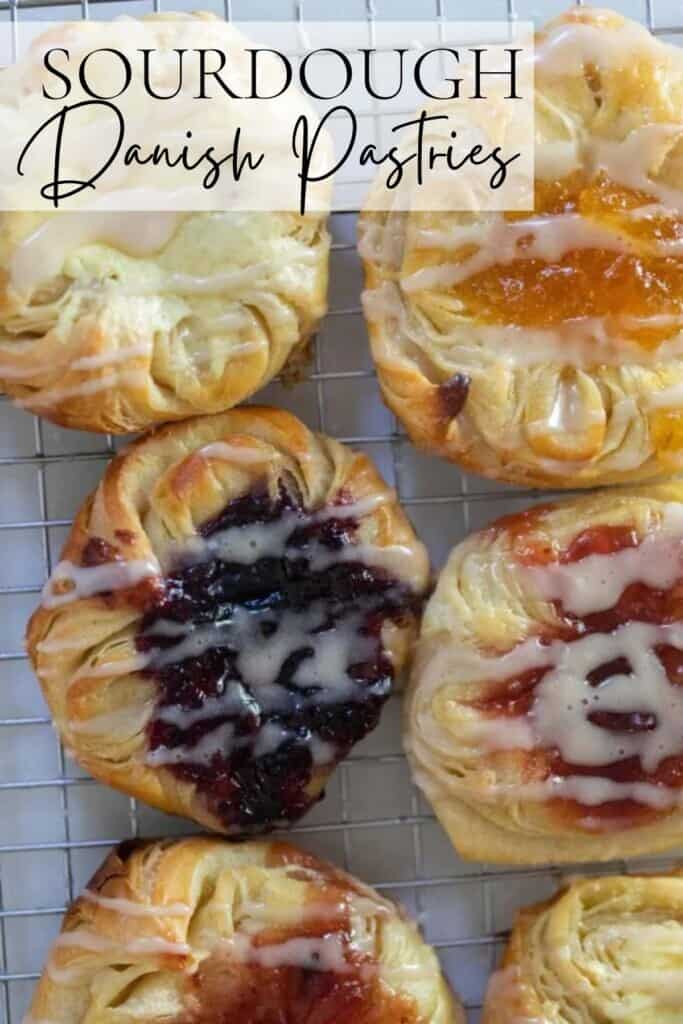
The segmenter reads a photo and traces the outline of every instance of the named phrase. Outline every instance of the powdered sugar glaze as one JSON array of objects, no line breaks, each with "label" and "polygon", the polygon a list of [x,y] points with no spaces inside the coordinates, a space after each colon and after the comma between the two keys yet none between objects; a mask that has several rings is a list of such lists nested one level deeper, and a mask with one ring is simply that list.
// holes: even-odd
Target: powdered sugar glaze
[{"label": "powdered sugar glaze", "polygon": [[[523,749],[556,751],[566,765],[582,769],[580,775],[565,774],[518,786],[496,786],[490,795],[529,799],[564,797],[592,807],[607,801],[632,800],[661,810],[681,803],[681,793],[656,775],[669,759],[683,756],[683,689],[670,677],[664,652],[683,652],[683,621],[654,621],[650,613],[624,621],[624,616],[603,628],[594,617],[615,612],[634,586],[656,594],[670,592],[683,578],[683,509],[673,503],[662,506],[658,526],[636,544],[608,554],[591,553],[574,561],[515,567],[527,595],[553,604],[561,615],[569,615],[573,632],[570,640],[531,637],[498,660],[474,653],[466,667],[468,678],[492,683],[522,678],[529,672],[541,671],[528,713],[511,717],[494,713],[480,716],[472,732],[487,751]],[[605,770],[630,759],[641,766],[637,776],[627,782]],[[583,770],[595,768],[595,776]]]}]

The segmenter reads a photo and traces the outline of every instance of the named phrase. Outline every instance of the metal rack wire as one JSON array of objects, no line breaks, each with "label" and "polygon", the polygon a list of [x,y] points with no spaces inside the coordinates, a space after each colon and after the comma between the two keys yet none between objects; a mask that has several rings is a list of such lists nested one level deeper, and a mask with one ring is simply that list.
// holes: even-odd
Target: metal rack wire
[{"label": "metal rack wire", "polygon": [[[0,1024],[19,1024],[49,945],[66,906],[111,845],[125,837],[187,831],[187,824],[164,816],[83,776],[58,745],[22,649],[21,630],[57,554],[73,512],[121,441],[56,429],[0,399],[0,546],[3,552],[0,594]],[[323,804],[293,831],[298,842],[345,865],[402,902],[421,919],[427,938],[438,948],[446,970],[476,1021],[486,978],[494,964],[505,931],[517,907],[552,891],[559,872],[551,868],[508,872],[458,860],[421,797],[411,786],[401,749],[397,696],[390,700],[380,727],[338,770]],[[312,376],[291,391],[274,383],[258,399],[289,406],[311,425],[367,450],[396,489],[438,565],[448,549],[469,530],[498,515],[545,496],[491,485],[416,453],[378,398],[359,306],[360,274],[355,251],[353,214],[337,214],[332,219],[331,310],[321,330]],[[62,0],[58,7],[49,0],[0,1],[0,16],[19,26],[20,16],[65,19],[161,9],[161,0]],[[472,13],[468,0],[357,0],[345,10],[348,17],[468,18]],[[327,0],[268,0],[255,6],[248,0],[219,0],[218,11],[241,20],[271,15],[315,19],[338,16]],[[612,6],[644,21],[653,32],[683,44],[683,0],[612,0]],[[553,0],[481,0],[476,17],[545,19],[564,7]]]}]

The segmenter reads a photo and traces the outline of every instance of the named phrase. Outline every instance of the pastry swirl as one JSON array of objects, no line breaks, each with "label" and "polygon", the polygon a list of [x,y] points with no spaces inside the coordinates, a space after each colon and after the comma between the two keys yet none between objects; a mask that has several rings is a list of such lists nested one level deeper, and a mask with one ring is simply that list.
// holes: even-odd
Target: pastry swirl
[{"label": "pastry swirl", "polygon": [[464,1014],[441,974],[436,955],[394,905],[348,875],[286,843],[231,844],[223,840],[198,837],[174,842],[124,843],[109,856],[67,914],[35,992],[27,1020],[73,1024],[84,1019],[100,1024],[113,1019],[179,1022],[251,1022],[290,1021],[305,1024],[323,1021],[347,1024],[464,1024]]},{"label": "pastry swirl", "polygon": [[494,862],[527,864],[612,859],[668,849],[683,840],[683,604],[683,485],[675,483],[638,490],[606,492],[505,517],[454,548],[425,611],[406,708],[406,744],[417,782],[431,801],[458,851],[464,856]]},{"label": "pastry swirl", "polygon": [[574,8],[547,26],[537,37],[535,70],[536,182],[534,211],[529,214],[372,211],[378,181],[360,221],[359,243],[366,276],[365,310],[373,355],[385,400],[417,444],[482,475],[523,484],[560,488],[639,480],[664,475],[682,466],[683,436],[683,58],[680,48],[659,42],[643,28],[609,11]]},{"label": "pastry swirl", "polygon": [[671,874],[640,876],[608,876],[575,880],[549,901],[524,909],[518,916],[500,968],[490,979],[481,1024],[613,1024],[677,1024],[683,1012],[683,989],[680,982],[680,964],[683,939],[683,876],[680,870]]},{"label": "pastry swirl", "polygon": [[274,409],[246,408],[166,426],[130,446],[110,464],[99,487],[83,506],[28,629],[28,649],[63,741],[89,773],[154,805],[231,834],[256,831],[297,819],[318,799],[333,768],[375,725],[411,643],[428,577],[428,558],[397,502],[368,458],[308,429],[291,414]]},{"label": "pastry swirl", "polygon": [[[138,432],[156,424],[224,410],[238,404],[266,384],[287,365],[289,374],[300,372],[308,357],[308,342],[326,308],[329,245],[324,211],[306,213],[227,210],[223,212],[6,212],[0,216],[0,388],[27,409],[66,427],[112,433]],[[230,25],[210,14],[162,14],[143,19],[147,32],[156,31],[161,48],[167,19],[210,20],[212,33],[236,72],[242,72],[249,59],[246,40]],[[88,48],[88,25],[72,24],[63,30],[73,61]],[[270,133],[265,124],[263,134],[273,165],[279,158],[276,125]],[[225,132],[233,114],[226,103]],[[266,105],[261,104],[259,117],[266,117]]]}]

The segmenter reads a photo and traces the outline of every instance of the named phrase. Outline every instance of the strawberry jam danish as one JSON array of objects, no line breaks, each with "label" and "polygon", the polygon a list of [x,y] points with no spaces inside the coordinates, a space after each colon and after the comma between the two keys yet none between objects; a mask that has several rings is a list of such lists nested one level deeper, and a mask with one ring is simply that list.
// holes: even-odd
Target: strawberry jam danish
[{"label": "strawberry jam danish", "polygon": [[164,427],[130,446],[111,463],[99,487],[84,504],[28,629],[28,648],[59,731],[67,747],[89,773],[156,806],[234,835],[295,821],[321,796],[326,779],[352,746],[374,728],[410,644],[428,577],[428,558],[392,493],[366,457],[311,431],[287,412],[262,408],[247,408]]},{"label": "strawberry jam danish", "polygon": [[532,212],[402,211],[379,177],[360,222],[359,239],[366,272],[365,309],[372,349],[385,399],[417,444],[486,476],[544,487],[580,487],[653,478],[683,467],[683,52],[613,12],[575,7],[540,31],[535,44],[535,198]]},{"label": "strawberry jam danish", "polygon": [[106,1024],[115,1020],[175,1024],[453,1024],[464,1024],[464,1013],[441,974],[436,955],[396,907],[347,874],[287,844],[255,842],[234,845],[220,839],[200,837],[173,842],[124,842],[108,857],[66,915],[35,992],[27,1020],[67,1024]]},{"label": "strawberry jam danish", "polygon": [[675,483],[647,489],[598,494],[563,504],[543,506],[501,520],[455,547],[425,612],[407,709],[407,745],[416,776],[460,854],[481,860],[524,864],[609,859],[663,850],[683,842],[683,484]]}]

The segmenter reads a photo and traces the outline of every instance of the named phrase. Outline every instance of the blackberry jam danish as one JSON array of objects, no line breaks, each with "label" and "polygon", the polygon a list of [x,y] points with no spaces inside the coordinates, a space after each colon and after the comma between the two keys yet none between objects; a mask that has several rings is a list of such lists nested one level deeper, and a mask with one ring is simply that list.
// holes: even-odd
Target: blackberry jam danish
[{"label": "blackberry jam danish", "polygon": [[367,457],[313,432],[288,413],[266,408],[246,408],[165,427],[131,445],[111,463],[99,487],[85,503],[28,628],[28,648],[61,737],[80,764],[93,775],[156,806],[232,835],[260,831],[296,820],[318,799],[335,765],[376,725],[395,676],[407,655],[428,578],[428,558],[396,500]]}]

